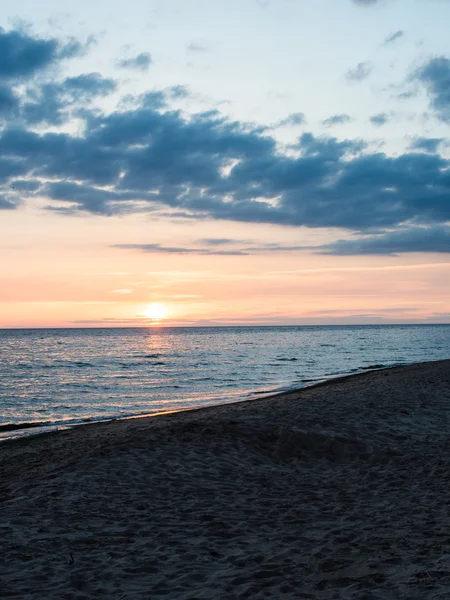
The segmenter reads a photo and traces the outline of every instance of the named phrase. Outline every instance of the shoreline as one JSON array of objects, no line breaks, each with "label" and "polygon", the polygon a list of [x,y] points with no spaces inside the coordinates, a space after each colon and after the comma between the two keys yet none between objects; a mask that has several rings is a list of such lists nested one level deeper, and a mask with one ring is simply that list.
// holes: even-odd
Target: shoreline
[{"label": "shoreline", "polygon": [[450,486],[450,359],[366,372],[263,398],[166,414],[159,419],[143,417],[84,425],[67,430],[9,441],[0,446],[0,473],[2,594],[9,598],[41,600],[106,598],[190,600],[263,598],[359,599],[390,600],[400,597],[422,600],[450,597],[450,542],[448,526],[448,490]]},{"label": "shoreline", "polygon": [[[156,417],[174,413],[199,410],[220,406],[225,406],[239,403],[265,399],[297,392],[302,390],[344,381],[349,378],[360,376],[377,371],[399,368],[416,364],[424,364],[420,363],[403,363],[392,366],[377,365],[362,367],[360,371],[342,375],[317,377],[316,383],[307,384],[302,387],[295,387],[295,381],[287,389],[264,391],[245,391],[245,398],[241,400],[232,400],[201,406],[196,406],[156,412],[146,412],[121,416],[109,416],[102,418],[94,418],[81,421],[54,422],[50,421],[0,424],[0,449],[5,443],[53,433],[58,433],[80,427],[80,426],[101,424],[132,419]],[[441,362],[442,360],[428,362]]]}]

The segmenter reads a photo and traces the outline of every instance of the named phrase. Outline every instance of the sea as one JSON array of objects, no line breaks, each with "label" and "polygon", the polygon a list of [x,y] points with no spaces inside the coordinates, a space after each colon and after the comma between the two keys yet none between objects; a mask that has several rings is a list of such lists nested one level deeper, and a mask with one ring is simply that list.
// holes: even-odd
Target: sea
[{"label": "sea", "polygon": [[167,327],[131,328],[0,330],[0,440],[73,427],[82,423],[153,414],[258,398],[273,393],[309,386],[325,380],[370,370],[425,361],[450,358],[450,325],[293,326],[173,328]]}]

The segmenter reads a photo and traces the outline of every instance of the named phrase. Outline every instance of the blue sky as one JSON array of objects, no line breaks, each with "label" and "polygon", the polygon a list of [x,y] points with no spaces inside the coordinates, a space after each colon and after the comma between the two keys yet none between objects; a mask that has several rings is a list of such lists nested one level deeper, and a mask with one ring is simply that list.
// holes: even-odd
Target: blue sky
[{"label": "blue sky", "polygon": [[[105,262],[127,258],[129,270],[142,280],[142,260],[163,265],[172,273],[175,261],[184,260],[186,272],[224,268],[225,260],[247,260],[247,270],[255,274],[269,256],[280,272],[291,272],[294,260],[318,269],[361,268],[382,259],[395,269],[401,265],[445,264],[450,250],[450,139],[450,49],[448,44],[449,0],[233,0],[223,1],[189,0],[65,2],[43,1],[39,3],[20,1],[0,7],[0,121],[0,232],[10,271],[2,284],[23,291],[28,276],[38,288],[44,272],[54,291],[64,286],[60,267],[47,259],[54,252],[72,265],[70,279],[80,281],[74,288],[73,303],[107,303],[105,293],[83,284],[85,253],[101,247]],[[420,282],[421,318],[448,319],[438,280]],[[118,289],[137,296],[134,305],[157,298],[158,285],[147,281],[145,294],[123,280]],[[271,323],[311,317],[286,306],[283,312],[266,316]],[[37,294],[41,302],[63,302],[57,292]],[[377,300],[375,312],[351,313],[382,318],[387,308]],[[426,302],[442,304],[436,313],[424,313]],[[31,270],[26,255],[31,252],[36,261]],[[236,296],[236,315],[245,300]],[[18,291],[14,301],[30,302]],[[400,314],[398,304],[388,318]],[[226,264],[232,272],[237,262]]]},{"label": "blue sky", "polygon": [[[72,35],[82,40],[94,35],[96,41],[88,55],[67,67],[68,71],[100,71],[104,76],[121,77],[125,89],[131,92],[174,85],[188,85],[195,96],[190,102],[193,109],[220,103],[220,109],[235,118],[271,124],[294,112],[303,112],[314,131],[323,129],[320,122],[335,114],[348,114],[356,121],[346,124],[346,135],[364,135],[379,140],[380,132],[368,123],[369,117],[380,112],[397,113],[385,131],[399,146],[405,134],[423,133],[425,127],[431,132],[437,129],[435,122],[423,123],[421,112],[427,112],[423,98],[399,101],[395,96],[407,87],[405,81],[412,69],[431,56],[448,52],[448,24],[450,16],[450,3],[445,0],[386,0],[362,7],[349,0],[245,0],[210,1],[204,0],[182,0],[109,2],[65,2],[47,1],[37,3],[18,0],[13,6],[5,4],[0,9],[0,19],[5,24],[28,23],[36,33],[52,36]],[[124,57],[133,57],[142,52],[149,52],[154,60],[148,73],[125,73],[116,68],[116,62]],[[372,73],[364,82],[349,83],[345,76],[347,71],[365,62],[371,63]],[[398,31],[404,32],[396,41],[383,46],[384,39]]]}]

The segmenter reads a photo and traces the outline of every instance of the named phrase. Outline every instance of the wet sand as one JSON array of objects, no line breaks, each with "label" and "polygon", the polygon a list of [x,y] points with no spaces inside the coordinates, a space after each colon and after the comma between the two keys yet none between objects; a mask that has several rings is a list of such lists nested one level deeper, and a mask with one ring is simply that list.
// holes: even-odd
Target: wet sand
[{"label": "wet sand", "polygon": [[82,426],[69,431],[0,443],[0,598],[41,599],[242,599],[415,599],[450,598],[450,361],[440,361],[366,373],[331,383],[268,398],[162,416]]}]

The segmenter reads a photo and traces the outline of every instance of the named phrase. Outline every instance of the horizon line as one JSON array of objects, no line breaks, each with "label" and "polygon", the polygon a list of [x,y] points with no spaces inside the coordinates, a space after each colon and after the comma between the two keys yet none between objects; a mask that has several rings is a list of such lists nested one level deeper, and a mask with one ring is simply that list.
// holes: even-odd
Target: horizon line
[{"label": "horizon line", "polygon": [[450,322],[433,322],[425,323],[403,322],[396,322],[394,323],[344,323],[322,324],[239,324],[235,325],[231,324],[205,325],[166,325],[156,324],[150,325],[108,326],[34,326],[0,327],[0,331],[53,330],[61,330],[65,329],[76,330],[83,330],[90,329],[94,330],[103,329],[119,330],[124,329],[198,329],[227,328],[265,328],[263,327],[280,328],[302,327],[306,328],[321,327],[378,327],[421,326],[450,326]]}]

